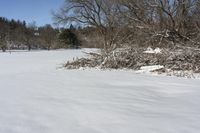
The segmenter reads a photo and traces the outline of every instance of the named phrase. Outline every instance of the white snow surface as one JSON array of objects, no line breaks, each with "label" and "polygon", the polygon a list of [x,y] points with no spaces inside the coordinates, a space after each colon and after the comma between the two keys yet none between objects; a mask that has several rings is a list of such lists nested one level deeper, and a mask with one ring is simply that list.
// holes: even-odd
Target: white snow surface
[{"label": "white snow surface", "polygon": [[143,52],[146,53],[153,54],[157,54],[161,53],[162,50],[159,48],[152,49],[151,47],[148,47],[146,51]]},{"label": "white snow surface", "polygon": [[153,65],[151,66],[143,66],[140,68],[141,69],[135,72],[139,73],[150,73],[150,72],[164,68],[164,66],[160,65]]},{"label": "white snow surface", "polygon": [[63,63],[74,58],[83,56],[82,50],[62,50],[58,51],[22,52],[4,53],[0,53],[0,133],[200,133],[200,80],[196,79],[187,79],[172,77],[160,76],[156,76],[148,74],[137,74],[133,71],[119,70],[105,70],[105,71],[93,69],[79,70],[70,70],[60,69]]}]

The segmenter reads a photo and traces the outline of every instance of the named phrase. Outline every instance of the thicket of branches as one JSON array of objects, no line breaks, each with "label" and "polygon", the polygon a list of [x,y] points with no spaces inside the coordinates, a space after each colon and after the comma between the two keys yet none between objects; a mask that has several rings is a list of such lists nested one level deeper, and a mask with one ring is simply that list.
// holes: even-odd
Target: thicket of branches
[{"label": "thicket of branches", "polygon": [[[66,24],[74,23],[82,25],[86,27],[78,33],[85,42],[98,44],[98,46],[102,46],[103,50],[100,54],[90,53],[90,58],[84,58],[78,59],[72,62],[69,62],[64,66],[70,69],[85,67],[116,68],[127,68],[136,69],[146,65],[161,65],[165,66],[165,69],[178,70],[191,70],[195,72],[199,72],[200,64],[199,50],[200,46],[200,0],[66,0],[63,7],[55,16],[57,22]],[[158,47],[163,49],[163,54],[147,54],[143,53],[144,49],[149,46],[152,47]]]},{"label": "thicket of branches", "polygon": [[105,49],[114,49],[125,45],[132,45],[145,46],[149,45],[156,46],[165,46],[169,47],[173,46],[177,44],[186,45],[192,45],[198,47],[200,46],[200,0],[66,0],[65,4],[57,14],[55,14],[56,18],[59,23],[75,23],[86,26],[94,28],[96,33],[96,39],[101,38],[103,47]]}]

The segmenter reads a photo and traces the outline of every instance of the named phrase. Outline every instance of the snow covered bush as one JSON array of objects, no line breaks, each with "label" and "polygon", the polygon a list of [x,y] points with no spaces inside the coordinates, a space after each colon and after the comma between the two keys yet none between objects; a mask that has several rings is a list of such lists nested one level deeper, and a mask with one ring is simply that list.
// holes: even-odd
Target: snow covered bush
[{"label": "snow covered bush", "polygon": [[165,67],[158,70],[156,71],[163,72],[168,72],[168,70],[175,71],[191,71],[195,73],[200,73],[200,50],[198,49],[187,49],[189,48],[182,49],[178,48],[174,49],[163,49],[158,51],[160,52],[144,52],[147,51],[143,48],[121,48],[108,53],[102,50],[100,53],[86,53],[90,55],[89,58],[80,58],[75,60],[71,62],[67,62],[64,66],[68,69],[76,69],[84,67],[95,67],[103,69],[125,69],[123,68],[130,69],[138,70],[142,67],[145,66],[160,65]]}]

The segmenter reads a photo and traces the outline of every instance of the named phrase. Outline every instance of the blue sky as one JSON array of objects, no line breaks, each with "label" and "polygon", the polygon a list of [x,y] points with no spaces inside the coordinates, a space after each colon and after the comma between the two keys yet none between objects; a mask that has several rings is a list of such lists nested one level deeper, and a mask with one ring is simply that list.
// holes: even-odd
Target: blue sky
[{"label": "blue sky", "polygon": [[0,16],[3,17],[10,19],[14,18],[15,19],[24,20],[28,23],[35,21],[38,26],[41,26],[47,24],[51,24],[53,23],[51,11],[53,10],[55,11],[59,9],[62,5],[64,2],[64,0],[0,0]]}]

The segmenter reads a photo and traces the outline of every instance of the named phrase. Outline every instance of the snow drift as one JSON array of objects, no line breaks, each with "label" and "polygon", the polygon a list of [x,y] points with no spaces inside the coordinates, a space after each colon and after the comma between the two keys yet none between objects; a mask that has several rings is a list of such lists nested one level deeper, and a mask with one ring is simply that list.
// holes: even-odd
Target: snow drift
[{"label": "snow drift", "polygon": [[64,61],[71,60],[75,57],[82,57],[84,54],[79,50],[69,50],[65,51],[33,52],[0,53],[0,132],[3,133],[140,133],[199,133],[200,129],[200,84],[199,80],[178,78],[174,77],[156,76],[144,74],[137,74],[133,71],[118,70],[106,71],[90,69],[82,70],[71,70],[59,69]]}]

